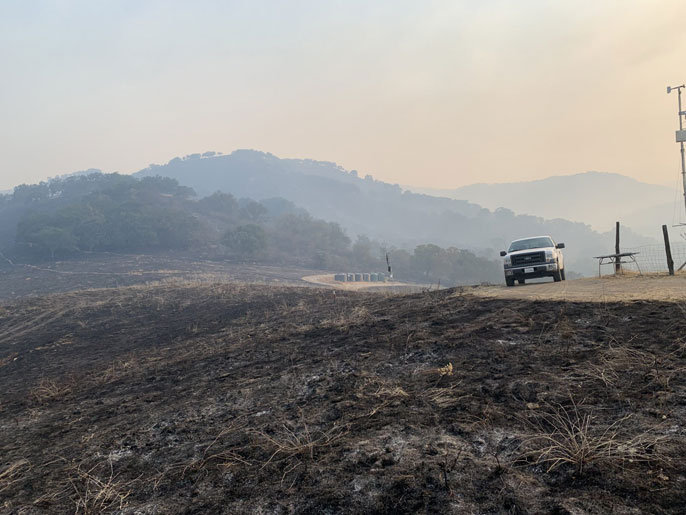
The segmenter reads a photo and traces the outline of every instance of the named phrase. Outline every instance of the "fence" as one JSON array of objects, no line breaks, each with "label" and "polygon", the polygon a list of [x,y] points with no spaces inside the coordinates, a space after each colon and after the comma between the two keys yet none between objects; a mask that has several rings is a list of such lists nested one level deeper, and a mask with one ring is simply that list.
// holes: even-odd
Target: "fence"
[{"label": "fence", "polygon": [[[635,258],[640,269],[643,273],[658,272],[667,272],[668,270],[665,247],[661,244],[655,244],[653,245],[646,245],[637,247],[627,248],[622,247],[621,252],[637,252]],[[686,261],[686,242],[671,242],[671,252],[674,263],[675,270],[682,266]],[[634,263],[621,265],[627,270],[631,270],[636,268]]]}]

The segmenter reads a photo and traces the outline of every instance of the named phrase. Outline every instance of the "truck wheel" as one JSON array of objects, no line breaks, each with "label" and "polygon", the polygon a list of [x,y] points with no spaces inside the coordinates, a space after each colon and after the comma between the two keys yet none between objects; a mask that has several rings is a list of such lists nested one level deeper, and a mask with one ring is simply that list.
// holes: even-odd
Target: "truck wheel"
[{"label": "truck wheel", "polygon": [[554,282],[559,282],[562,280],[561,276],[561,272],[559,271],[555,272],[554,271],[553,276]]},{"label": "truck wheel", "polygon": [[563,281],[566,280],[565,273],[565,269],[563,269],[565,268],[561,269],[560,274],[561,272],[561,278]]},{"label": "truck wheel", "polygon": [[521,285],[525,284],[525,279],[518,279],[517,281],[519,282],[517,283]]},{"label": "truck wheel", "polygon": [[514,279],[512,278],[506,278],[506,284],[509,288],[510,287],[514,286]]}]

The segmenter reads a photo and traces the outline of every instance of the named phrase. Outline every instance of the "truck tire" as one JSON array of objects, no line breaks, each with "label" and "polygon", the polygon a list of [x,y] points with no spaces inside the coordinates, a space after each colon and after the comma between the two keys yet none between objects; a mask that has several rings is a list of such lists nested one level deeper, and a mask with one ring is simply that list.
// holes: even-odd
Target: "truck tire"
[{"label": "truck tire", "polygon": [[506,284],[509,288],[510,287],[514,286],[514,279],[512,278],[506,278]]},{"label": "truck tire", "polygon": [[522,285],[525,284],[525,279],[519,279],[517,280],[518,284]]},{"label": "truck tire", "polygon": [[559,282],[561,281],[563,276],[562,273],[563,273],[561,269],[559,267],[559,262],[557,262],[558,270],[555,272],[554,272],[552,276],[553,276],[554,282]]},{"label": "truck tire", "polygon": [[566,280],[565,273],[565,269],[563,269],[565,268],[561,269],[560,274],[561,272],[561,278],[563,281]]}]

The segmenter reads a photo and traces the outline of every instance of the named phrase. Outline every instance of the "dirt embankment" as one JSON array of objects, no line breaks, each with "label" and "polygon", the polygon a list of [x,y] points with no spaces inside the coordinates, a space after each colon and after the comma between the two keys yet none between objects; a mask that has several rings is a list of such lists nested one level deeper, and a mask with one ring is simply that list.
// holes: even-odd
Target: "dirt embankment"
[{"label": "dirt embankment", "polygon": [[54,295],[2,304],[0,312],[0,513],[21,514],[114,512],[124,514],[191,513],[560,513],[686,513],[686,324],[681,306],[672,302],[549,302],[479,297],[450,290],[409,295],[377,294],[298,288],[220,284],[211,286],[186,284],[126,288]]}]

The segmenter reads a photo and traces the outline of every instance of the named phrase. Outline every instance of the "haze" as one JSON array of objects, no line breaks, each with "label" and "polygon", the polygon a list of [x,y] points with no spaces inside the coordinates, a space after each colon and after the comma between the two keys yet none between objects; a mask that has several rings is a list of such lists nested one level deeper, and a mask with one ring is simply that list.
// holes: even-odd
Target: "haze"
[{"label": "haze", "polygon": [[621,173],[648,182],[673,184],[679,173],[678,148],[674,142],[676,95],[666,95],[665,86],[686,82],[684,27],[686,3],[682,1],[434,1],[324,2],[318,1],[174,2],[166,1],[3,2],[0,6],[1,125],[0,190],[91,167],[128,173],[187,153],[254,148],[289,157],[329,160],[389,182],[447,188],[478,182],[509,182],[593,170]]}]

